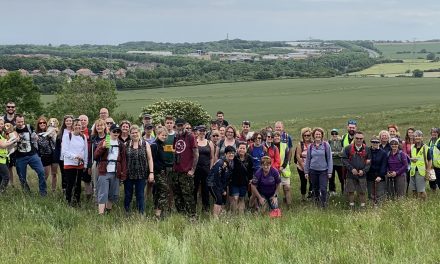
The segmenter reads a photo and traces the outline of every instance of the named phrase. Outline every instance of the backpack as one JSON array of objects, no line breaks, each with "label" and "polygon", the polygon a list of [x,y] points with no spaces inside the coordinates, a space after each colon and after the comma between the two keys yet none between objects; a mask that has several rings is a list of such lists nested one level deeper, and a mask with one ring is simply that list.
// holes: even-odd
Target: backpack
[{"label": "backpack", "polygon": [[[410,165],[410,161],[411,163],[409,156],[401,150],[399,150],[398,153],[398,158],[399,162],[402,162],[403,158],[402,160],[402,156],[403,154],[406,158],[408,165]],[[389,158],[391,154],[391,151],[388,151],[387,154],[387,158]]]},{"label": "backpack", "polygon": [[[361,157],[361,159],[362,157],[365,163],[367,156],[366,144],[362,144],[362,148],[363,148],[361,152],[357,154]],[[349,157],[349,161],[351,161],[353,156],[357,153],[355,148],[355,144],[351,144],[350,147]]]},{"label": "backpack", "polygon": [[53,144],[51,139],[47,137],[39,137],[38,142],[38,152],[40,156],[44,155],[45,156],[52,155],[55,149],[55,147]]},{"label": "backpack", "polygon": [[[298,163],[297,154],[297,147],[295,147],[294,158],[294,163],[296,164]],[[302,141],[300,141],[301,150],[305,149],[304,148],[304,142]]]}]

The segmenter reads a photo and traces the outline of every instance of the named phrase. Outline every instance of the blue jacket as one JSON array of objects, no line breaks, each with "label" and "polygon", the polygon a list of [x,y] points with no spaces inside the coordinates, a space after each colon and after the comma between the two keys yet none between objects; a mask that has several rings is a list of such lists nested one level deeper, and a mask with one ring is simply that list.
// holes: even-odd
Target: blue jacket
[{"label": "blue jacket", "polygon": [[209,174],[207,178],[207,186],[209,187],[213,187],[226,192],[230,177],[232,170],[232,169],[229,163],[225,168],[223,166],[226,161],[223,159],[219,159],[214,165],[211,169]]}]

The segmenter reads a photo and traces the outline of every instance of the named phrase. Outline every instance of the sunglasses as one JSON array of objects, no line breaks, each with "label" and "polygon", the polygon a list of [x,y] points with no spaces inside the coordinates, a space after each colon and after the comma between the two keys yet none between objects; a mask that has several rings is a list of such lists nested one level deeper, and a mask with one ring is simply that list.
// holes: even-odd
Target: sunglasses
[{"label": "sunglasses", "polygon": [[219,135],[212,135],[212,137],[219,137]]},{"label": "sunglasses", "polygon": [[38,122],[38,124],[48,124],[45,122]]},{"label": "sunglasses", "polygon": [[7,106],[7,108],[14,109],[16,107],[14,106]]},{"label": "sunglasses", "polygon": [[112,122],[106,122],[107,125],[111,125],[115,123]]},{"label": "sunglasses", "polygon": [[271,136],[266,136],[266,138],[274,138]]},{"label": "sunglasses", "polygon": [[308,134],[304,134],[303,136],[306,137],[310,137],[312,135]]},{"label": "sunglasses", "polygon": [[330,134],[332,135],[337,135],[339,134],[334,132],[332,133]]},{"label": "sunglasses", "polygon": [[255,139],[260,139],[261,141],[262,137],[258,137]]},{"label": "sunglasses", "polygon": [[122,132],[119,130],[115,130],[111,132],[115,134],[119,134]]}]

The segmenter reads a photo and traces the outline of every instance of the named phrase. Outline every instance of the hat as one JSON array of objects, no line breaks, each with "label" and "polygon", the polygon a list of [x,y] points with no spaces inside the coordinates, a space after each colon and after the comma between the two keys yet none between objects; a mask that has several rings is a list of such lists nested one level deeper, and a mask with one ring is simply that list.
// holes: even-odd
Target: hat
[{"label": "hat", "polygon": [[389,142],[390,142],[390,144],[393,142],[399,143],[399,139],[397,138],[391,138]]},{"label": "hat", "polygon": [[182,118],[177,118],[175,122],[176,125],[180,125],[178,124],[182,125],[186,123],[184,119]]},{"label": "hat", "polygon": [[196,129],[199,130],[205,130],[206,132],[206,126],[204,125],[203,125],[196,126]]},{"label": "hat", "polygon": [[348,120],[347,124],[350,125],[357,125],[357,121],[353,119],[349,119],[351,120]]},{"label": "hat", "polygon": [[121,131],[121,129],[119,125],[118,124],[114,124],[110,127],[110,131],[113,132],[117,130]]},{"label": "hat", "polygon": [[338,132],[338,129],[334,128],[331,130],[331,134],[333,134],[335,132],[337,136]]},{"label": "hat", "polygon": [[145,129],[150,130],[154,128],[154,126],[150,124],[150,125],[145,126]]},{"label": "hat", "polygon": [[432,127],[434,128],[431,128],[431,134],[433,132],[439,134],[440,129],[436,127]]},{"label": "hat", "polygon": [[375,136],[372,136],[371,140],[370,138],[370,143],[380,143],[380,138],[378,136],[374,135]]},{"label": "hat", "polygon": [[226,146],[225,149],[224,153],[227,154],[225,153],[230,153],[231,152],[235,153],[236,151],[235,147],[231,146]]},{"label": "hat", "polygon": [[143,118],[147,118],[151,119],[152,118],[151,114],[147,113],[144,113],[143,116]]}]

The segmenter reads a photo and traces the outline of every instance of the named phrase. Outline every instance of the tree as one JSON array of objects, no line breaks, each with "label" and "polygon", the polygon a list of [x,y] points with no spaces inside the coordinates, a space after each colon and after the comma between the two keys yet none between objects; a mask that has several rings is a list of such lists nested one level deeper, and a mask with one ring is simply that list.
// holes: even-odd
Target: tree
[{"label": "tree", "polygon": [[66,114],[72,114],[76,116],[83,114],[87,115],[91,121],[98,117],[100,108],[106,107],[111,114],[117,106],[116,100],[117,100],[116,88],[114,83],[110,81],[100,79],[94,80],[89,77],[77,77],[72,82],[65,85],[56,95],[55,101],[50,104],[49,109],[52,116],[61,117]]},{"label": "tree", "polygon": [[418,78],[419,78],[423,77],[424,73],[422,70],[416,69],[414,70],[413,71],[413,77]]},{"label": "tree", "polygon": [[29,118],[35,118],[43,113],[43,106],[41,102],[39,89],[33,82],[31,77],[21,75],[19,72],[11,72],[4,77],[0,77],[0,94],[2,95],[0,101],[1,105],[4,105],[8,100],[15,102],[17,109],[17,113],[21,113],[25,115]]},{"label": "tree", "polygon": [[435,53],[430,52],[430,53],[427,54],[426,59],[429,60],[435,60],[436,56]]},{"label": "tree", "polygon": [[176,118],[182,118],[192,125],[198,125],[203,124],[207,125],[211,118],[209,114],[203,108],[199,103],[185,100],[165,100],[161,100],[156,102],[143,108],[141,113],[140,118],[142,117],[142,113],[148,113],[152,115],[153,122],[156,124],[162,123],[167,115],[170,115]]}]

